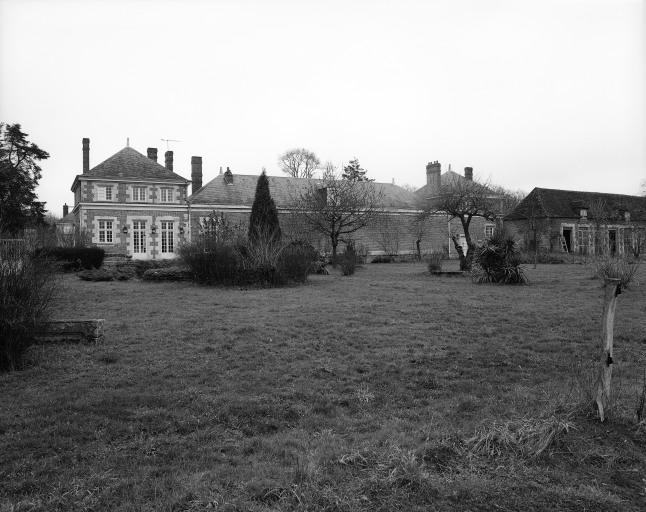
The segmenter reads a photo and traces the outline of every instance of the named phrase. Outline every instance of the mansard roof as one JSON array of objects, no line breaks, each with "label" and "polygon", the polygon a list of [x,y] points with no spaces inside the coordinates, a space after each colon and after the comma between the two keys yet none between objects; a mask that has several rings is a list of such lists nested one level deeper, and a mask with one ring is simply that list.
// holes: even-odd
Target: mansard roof
[{"label": "mansard roof", "polygon": [[[233,174],[231,183],[227,183],[225,179],[226,174],[221,174],[205,185],[188,199],[192,204],[252,206],[254,199],[258,175]],[[282,176],[268,176],[270,193],[277,207],[288,207],[293,204],[295,200],[308,190],[311,185],[320,184],[323,188],[324,180],[297,178]],[[414,194],[401,187],[393,184],[372,182],[367,182],[381,193],[384,199],[383,206],[392,208],[405,209],[414,209],[416,202]]]},{"label": "mansard roof", "polygon": [[587,210],[587,217],[594,219],[599,208],[603,208],[605,217],[609,220],[616,219],[624,220],[624,212],[629,212],[631,220],[646,220],[646,197],[617,194],[538,188],[534,188],[513,211],[506,216],[504,220],[511,220],[526,219],[530,217],[543,218],[580,218],[582,208]]},{"label": "mansard roof", "polygon": [[78,176],[79,178],[138,179],[149,181],[176,182],[187,182],[190,181],[177,174],[167,169],[158,163],[130,147],[125,147],[87,172]]}]

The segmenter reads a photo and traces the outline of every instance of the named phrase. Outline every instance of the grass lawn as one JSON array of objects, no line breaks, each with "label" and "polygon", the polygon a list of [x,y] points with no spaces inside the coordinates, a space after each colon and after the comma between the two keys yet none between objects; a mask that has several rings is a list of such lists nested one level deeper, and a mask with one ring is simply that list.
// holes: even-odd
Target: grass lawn
[{"label": "grass lawn", "polygon": [[[614,384],[617,394],[610,419],[602,425],[581,406],[592,387],[590,372],[600,353],[602,290],[587,266],[567,265],[527,267],[531,286],[507,287],[473,284],[466,278],[429,276],[421,264],[366,265],[353,276],[312,276],[307,286],[257,290],[210,288],[187,283],[87,282],[63,275],[54,307],[54,318],[105,318],[107,334],[103,345],[56,344],[34,347],[32,367],[0,376],[0,511],[121,510],[341,510],[643,510],[646,503],[646,424],[638,428],[634,413],[646,363],[646,268],[639,269],[640,285],[620,295],[616,315]],[[542,441],[550,424],[562,426],[542,454],[532,456],[532,434]],[[523,432],[530,437],[527,443],[516,441]]]}]

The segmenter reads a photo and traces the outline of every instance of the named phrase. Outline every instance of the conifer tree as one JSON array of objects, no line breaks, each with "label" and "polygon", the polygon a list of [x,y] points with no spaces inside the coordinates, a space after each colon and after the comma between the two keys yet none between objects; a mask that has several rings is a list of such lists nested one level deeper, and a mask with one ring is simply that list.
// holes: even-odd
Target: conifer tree
[{"label": "conifer tree", "polygon": [[250,241],[266,240],[279,241],[281,237],[281,231],[278,216],[277,209],[273,200],[270,195],[269,182],[264,169],[258,179],[254,200],[251,211],[248,234]]}]

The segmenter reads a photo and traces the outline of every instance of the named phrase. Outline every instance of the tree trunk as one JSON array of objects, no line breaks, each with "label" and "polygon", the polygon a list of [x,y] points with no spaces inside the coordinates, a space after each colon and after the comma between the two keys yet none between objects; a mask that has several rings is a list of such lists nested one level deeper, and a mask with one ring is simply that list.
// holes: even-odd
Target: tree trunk
[{"label": "tree trunk", "polygon": [[420,248],[421,240],[417,238],[416,243],[417,253],[417,257],[418,261],[421,261],[422,257],[421,256],[421,246]]},{"label": "tree trunk", "polygon": [[332,262],[331,262],[333,267],[336,267],[337,263],[337,252],[338,240],[336,240],[332,239]]},{"label": "tree trunk", "polygon": [[606,279],[604,290],[604,305],[603,316],[602,339],[601,367],[598,382],[596,401],[600,419],[603,423],[610,398],[613,357],[613,342],[614,320],[617,297],[621,292],[621,285],[619,279]]}]

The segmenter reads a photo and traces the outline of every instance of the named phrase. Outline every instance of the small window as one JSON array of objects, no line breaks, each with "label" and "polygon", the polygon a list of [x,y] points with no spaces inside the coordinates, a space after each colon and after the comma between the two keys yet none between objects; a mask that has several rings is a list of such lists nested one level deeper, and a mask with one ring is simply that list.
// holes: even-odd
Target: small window
[{"label": "small window", "polygon": [[133,186],[133,201],[138,202],[145,202],[146,200],[146,187],[137,186]]},{"label": "small window", "polygon": [[171,188],[161,188],[160,198],[161,202],[168,203],[173,202],[173,189]]},{"label": "small window", "polygon": [[99,243],[113,243],[113,224],[112,220],[98,220],[98,233]]},{"label": "small window", "polygon": [[587,214],[588,210],[586,208],[582,208],[580,211],[580,217],[584,219],[588,218],[587,217]]},{"label": "small window", "polygon": [[495,230],[495,226],[493,225],[486,225],[485,228],[485,238],[491,238],[493,235]]}]

